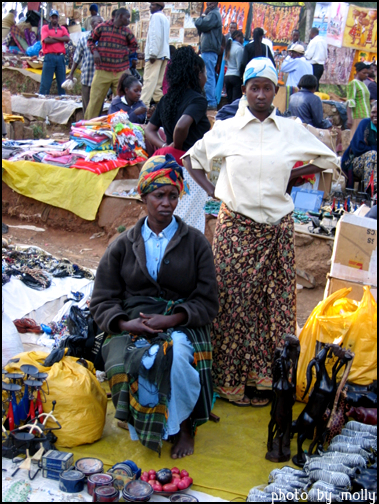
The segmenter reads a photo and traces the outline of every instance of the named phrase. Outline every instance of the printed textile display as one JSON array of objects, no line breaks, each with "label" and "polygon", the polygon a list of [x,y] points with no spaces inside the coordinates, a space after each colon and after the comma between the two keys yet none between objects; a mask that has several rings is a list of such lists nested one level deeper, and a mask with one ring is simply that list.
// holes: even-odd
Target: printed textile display
[{"label": "printed textile display", "polygon": [[349,4],[342,2],[332,2],[330,7],[329,20],[327,30],[327,44],[338,47],[342,47],[343,41],[344,29],[345,27],[349,9]]},{"label": "printed textile display", "polygon": [[343,47],[351,47],[358,50],[359,49],[369,52],[377,52],[377,10],[370,8],[364,8],[354,5],[350,5],[343,39]]},{"label": "printed textile display", "polygon": [[331,3],[329,2],[317,2],[314,14],[313,27],[317,27],[319,30],[319,35],[323,37],[327,37],[327,31],[330,13],[330,9]]},{"label": "printed textile display", "polygon": [[269,39],[274,43],[285,44],[289,44],[291,41],[292,31],[298,27],[302,7],[298,6],[288,7],[278,7],[267,4],[253,3],[253,18],[251,28],[252,32],[257,27],[261,27],[265,29],[266,33],[265,37]]},{"label": "printed textile display", "polygon": [[356,50],[349,48],[339,47],[328,45],[328,56],[324,66],[324,73],[320,82],[325,84],[346,85],[348,84],[353,64]]},{"label": "printed textile display", "polygon": [[219,2],[218,6],[221,13],[223,34],[229,33],[230,25],[233,22],[237,23],[237,29],[242,31],[245,34],[250,4],[247,2]]}]

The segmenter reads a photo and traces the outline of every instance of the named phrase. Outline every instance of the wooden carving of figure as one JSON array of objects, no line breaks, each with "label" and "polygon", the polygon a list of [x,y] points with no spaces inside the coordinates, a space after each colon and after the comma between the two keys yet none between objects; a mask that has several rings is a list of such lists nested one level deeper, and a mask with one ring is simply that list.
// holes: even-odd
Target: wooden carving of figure
[{"label": "wooden carving of figure", "polygon": [[275,462],[283,462],[290,460],[290,434],[292,422],[292,408],[295,401],[296,389],[296,380],[298,359],[300,354],[300,344],[298,338],[292,335],[286,335],[284,349],[276,349],[274,358],[273,381],[273,387],[274,397],[271,410],[271,419],[269,423],[266,459]]}]

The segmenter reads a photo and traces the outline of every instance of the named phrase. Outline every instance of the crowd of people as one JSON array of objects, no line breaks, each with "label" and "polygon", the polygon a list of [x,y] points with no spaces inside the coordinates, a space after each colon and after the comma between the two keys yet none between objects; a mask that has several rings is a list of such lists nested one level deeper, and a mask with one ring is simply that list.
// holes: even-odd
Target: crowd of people
[{"label": "crowd of people", "polygon": [[[279,115],[272,103],[278,90],[278,76],[273,51],[263,29],[255,27],[252,40],[246,43],[243,32],[234,28],[224,40],[218,2],[208,2],[205,12],[194,23],[200,34],[200,55],[189,45],[170,51],[168,22],[163,13],[164,2],[150,2],[151,17],[144,54],[138,53],[138,42],[129,28],[130,14],[126,8],[117,9],[110,21],[101,20],[95,3],[84,26],[89,29],[76,46],[69,80],[80,62],[85,119],[98,117],[110,86],[114,96],[109,112],[127,111],[131,121],[143,125],[151,155],[139,175],[138,190],[149,214],[111,243],[99,264],[90,309],[97,324],[107,335],[102,352],[118,420],[128,422],[131,438],[160,453],[162,441],[175,437],[171,454],[174,459],[193,454],[195,429],[209,419],[214,393],[239,407],[264,407],[271,401],[273,354],[288,333],[296,334],[296,277],[293,210],[294,206],[290,193],[291,184],[296,178],[340,167],[337,156],[300,123]],[[289,112],[317,128],[330,128],[331,123],[323,119],[321,99],[316,95],[326,59],[326,44],[314,27],[307,48],[295,29],[282,70],[288,73],[287,85],[300,88],[291,98]],[[356,64],[356,78],[348,86],[348,112],[353,139],[342,163],[349,176],[360,176],[366,183],[376,170],[376,102],[369,103],[374,89],[367,86],[374,82],[367,64]],[[59,93],[65,76],[64,57],[68,33],[59,23],[59,13],[53,10],[42,32],[42,47],[45,55],[40,92],[47,95],[55,71]],[[226,116],[211,126],[206,111],[217,108],[216,69],[222,43],[225,48],[225,82],[229,105]],[[212,249],[204,235],[205,225],[204,206],[208,196],[222,201]],[[208,179],[215,158],[222,160],[216,187]],[[145,58],[143,82],[132,63]],[[300,160],[304,166],[293,169]]]}]

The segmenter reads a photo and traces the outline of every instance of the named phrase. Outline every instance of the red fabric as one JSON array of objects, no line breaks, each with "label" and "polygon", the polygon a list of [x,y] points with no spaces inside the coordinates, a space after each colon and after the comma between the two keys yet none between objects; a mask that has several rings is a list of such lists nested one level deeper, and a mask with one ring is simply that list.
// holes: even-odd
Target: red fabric
[{"label": "red fabric", "polygon": [[[310,174],[312,175],[305,175],[300,177],[296,180],[295,185],[296,186],[302,185],[304,183],[311,182],[315,183],[316,182],[316,178],[315,174]],[[298,168],[302,166],[304,166],[305,163],[301,161],[297,161],[293,167],[293,169]]]},{"label": "red fabric", "polygon": [[30,10],[39,11],[41,2],[28,2],[28,11]]},{"label": "red fabric", "polygon": [[52,53],[57,54],[61,53],[65,54],[65,49],[64,42],[57,42],[53,44],[45,44],[44,39],[51,37],[57,37],[70,36],[66,28],[59,26],[56,34],[55,29],[49,29],[49,25],[43,25],[41,32],[41,37],[43,54],[50,54]]},{"label": "red fabric", "polygon": [[177,163],[181,166],[183,166],[182,160],[180,158],[187,152],[185,151],[179,150],[172,147],[164,147],[160,149],[159,149],[154,152],[154,156],[170,154],[174,157]]},{"label": "red fabric", "polygon": [[85,161],[84,159],[80,159],[70,168],[83,169],[89,171],[98,175],[109,171],[127,166],[134,165],[141,162],[147,161],[141,157],[137,157],[134,161],[120,160],[122,159],[104,161],[95,163],[96,162]]}]

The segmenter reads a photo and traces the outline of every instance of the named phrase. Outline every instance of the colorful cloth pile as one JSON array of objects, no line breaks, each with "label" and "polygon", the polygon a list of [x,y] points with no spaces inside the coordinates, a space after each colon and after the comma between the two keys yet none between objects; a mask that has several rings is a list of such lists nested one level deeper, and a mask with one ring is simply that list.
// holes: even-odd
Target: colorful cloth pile
[{"label": "colorful cloth pile", "polygon": [[104,116],[86,121],[85,120],[72,124],[69,141],[61,143],[53,140],[23,140],[19,141],[9,140],[3,140],[2,144],[7,156],[10,161],[18,161],[23,160],[36,162],[68,168],[84,169],[93,173],[99,174],[123,167],[145,162],[148,156],[145,150],[144,130],[139,126],[130,122],[128,114],[124,112],[118,112],[109,116]]}]

